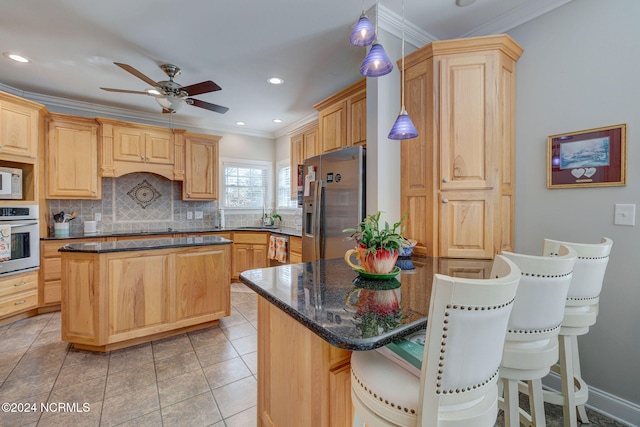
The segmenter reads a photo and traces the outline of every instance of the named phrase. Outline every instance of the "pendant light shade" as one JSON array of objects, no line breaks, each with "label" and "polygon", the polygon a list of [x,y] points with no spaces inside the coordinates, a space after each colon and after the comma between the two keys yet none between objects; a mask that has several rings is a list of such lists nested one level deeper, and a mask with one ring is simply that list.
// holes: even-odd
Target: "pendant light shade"
[{"label": "pendant light shade", "polygon": [[367,77],[379,77],[390,73],[393,69],[393,65],[385,51],[382,45],[378,43],[374,43],[364,60],[360,68],[360,73]]},{"label": "pendant light shade", "polygon": [[394,140],[401,140],[414,138],[418,136],[418,132],[408,114],[406,110],[403,109],[398,116],[396,120],[389,133],[388,138]]},{"label": "pendant light shade", "polygon": [[376,35],[374,27],[372,24],[363,12],[355,26],[351,34],[350,39],[351,44],[362,47],[371,45],[374,42]]}]

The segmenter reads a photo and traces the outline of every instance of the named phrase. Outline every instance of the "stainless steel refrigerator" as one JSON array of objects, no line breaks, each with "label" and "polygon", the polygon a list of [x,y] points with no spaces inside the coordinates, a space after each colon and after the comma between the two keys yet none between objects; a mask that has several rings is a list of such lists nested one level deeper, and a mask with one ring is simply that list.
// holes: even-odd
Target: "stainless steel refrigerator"
[{"label": "stainless steel refrigerator", "polygon": [[341,231],[346,228],[356,228],[363,218],[365,210],[365,151],[362,147],[356,146],[309,158],[304,163],[303,207],[302,258],[304,262],[325,259],[343,257],[345,252],[355,246],[354,240],[344,240],[350,235]]}]

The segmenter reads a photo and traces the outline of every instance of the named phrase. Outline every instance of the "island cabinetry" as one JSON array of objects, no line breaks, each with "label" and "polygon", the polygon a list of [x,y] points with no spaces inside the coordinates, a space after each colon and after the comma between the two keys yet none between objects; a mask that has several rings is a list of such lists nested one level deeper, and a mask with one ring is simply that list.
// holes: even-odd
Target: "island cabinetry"
[{"label": "island cabinetry", "polygon": [[405,57],[406,106],[419,133],[419,137],[401,142],[401,212],[409,212],[405,236],[418,240],[414,253],[433,256],[457,258],[490,258],[504,250],[512,250],[514,241],[515,131],[515,66],[523,49],[505,34],[483,37],[433,42]]},{"label": "island cabinetry", "polygon": [[230,314],[229,243],[206,246],[101,253],[62,252],[62,340],[74,343],[76,348],[98,351],[107,351],[210,326],[217,324],[217,320]]},{"label": "island cabinetry", "polygon": [[268,267],[267,253],[269,238],[269,233],[257,232],[233,232],[232,238],[233,242],[232,269],[232,277],[237,279],[242,271],[260,268]]},{"label": "island cabinetry", "polygon": [[94,119],[56,114],[50,114],[47,119],[48,125],[47,142],[45,152],[46,164],[46,172],[45,198],[52,199],[101,199],[101,181],[98,168],[99,163],[98,154],[98,124]]},{"label": "island cabinetry", "polygon": [[31,159],[27,161],[33,163],[37,156],[40,135],[39,128],[41,124],[40,115],[45,106],[7,93],[0,92],[0,159],[7,160],[21,161],[21,159]]},{"label": "island cabinetry", "polygon": [[[0,279],[0,319],[26,312],[37,308],[38,302],[38,275],[36,271],[9,275]],[[0,325],[3,325],[2,320],[0,320]],[[13,316],[11,321],[16,320]]]},{"label": "island cabinetry", "polygon": [[182,137],[176,138],[172,130],[161,127],[125,122],[102,118],[97,118],[99,125],[99,137],[102,143],[101,176],[106,177],[117,177],[134,172],[149,172],[157,174],[171,180],[184,180],[184,147]]},{"label": "island cabinetry", "polygon": [[217,200],[219,196],[218,193],[218,180],[219,168],[218,164],[219,154],[218,148],[220,137],[211,135],[185,133],[185,173],[182,197],[183,200]]},{"label": "island cabinetry", "polygon": [[104,241],[106,239],[98,238],[93,238],[89,239],[75,239],[53,240],[40,240],[40,265],[38,281],[38,286],[39,290],[38,295],[38,307],[51,306],[59,306],[61,301],[61,253],[57,251],[63,246],[67,244],[84,243],[89,241],[96,242]]},{"label": "island cabinetry", "polygon": [[[350,388],[350,351],[334,347],[265,299],[258,297],[258,373],[258,425],[266,427],[285,427],[310,426],[327,427],[352,425],[352,410]],[[295,402],[296,410],[291,410],[291,403]]]},{"label": "island cabinetry", "polygon": [[366,145],[366,79],[363,79],[313,106],[318,112],[318,133],[320,152],[325,153],[356,145]]}]

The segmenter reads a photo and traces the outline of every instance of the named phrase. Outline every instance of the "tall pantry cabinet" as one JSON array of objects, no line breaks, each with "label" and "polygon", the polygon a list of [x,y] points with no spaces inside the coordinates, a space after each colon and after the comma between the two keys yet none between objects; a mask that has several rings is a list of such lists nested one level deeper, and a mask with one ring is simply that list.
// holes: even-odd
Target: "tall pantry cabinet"
[{"label": "tall pantry cabinet", "polygon": [[523,49],[506,34],[482,37],[432,42],[405,57],[405,87],[406,107],[419,133],[418,138],[401,141],[401,212],[409,212],[405,235],[418,241],[415,252],[431,256],[458,258],[491,258],[503,250],[512,250],[514,241],[515,139],[515,65]]}]

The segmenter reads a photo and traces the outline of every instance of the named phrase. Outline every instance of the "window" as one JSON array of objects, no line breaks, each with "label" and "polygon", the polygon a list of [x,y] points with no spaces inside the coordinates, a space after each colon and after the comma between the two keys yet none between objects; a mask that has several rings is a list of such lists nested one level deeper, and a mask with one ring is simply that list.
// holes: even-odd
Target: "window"
[{"label": "window", "polygon": [[277,189],[277,208],[297,208],[297,200],[291,200],[291,179],[290,166],[288,161],[278,162]]},{"label": "window", "polygon": [[225,208],[235,208],[260,209],[270,204],[271,197],[269,197],[271,170],[270,164],[266,162],[248,162],[239,160],[235,161],[230,160],[228,161],[223,161],[223,199],[222,203]]}]

